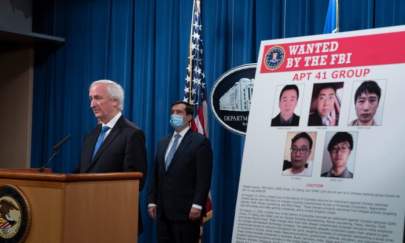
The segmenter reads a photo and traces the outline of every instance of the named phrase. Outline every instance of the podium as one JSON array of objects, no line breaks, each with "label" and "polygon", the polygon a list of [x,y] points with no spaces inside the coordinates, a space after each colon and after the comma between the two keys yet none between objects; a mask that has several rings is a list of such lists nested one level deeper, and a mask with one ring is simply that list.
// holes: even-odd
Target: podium
[{"label": "podium", "polygon": [[28,216],[29,220],[24,242],[31,243],[108,243],[115,242],[124,243],[137,242],[138,217],[139,180],[143,174],[137,172],[119,173],[73,174],[40,173],[32,170],[0,170],[0,189],[6,185],[16,189],[24,195],[28,205]]}]

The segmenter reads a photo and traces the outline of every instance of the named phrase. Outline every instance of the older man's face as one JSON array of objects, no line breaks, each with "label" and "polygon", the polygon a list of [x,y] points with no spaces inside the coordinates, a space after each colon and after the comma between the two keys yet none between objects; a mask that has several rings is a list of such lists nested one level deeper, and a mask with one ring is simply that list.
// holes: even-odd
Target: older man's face
[{"label": "older man's face", "polygon": [[119,105],[117,100],[113,99],[107,90],[107,84],[96,84],[91,87],[89,92],[90,106],[94,114],[97,119],[104,123],[108,123],[119,111]]},{"label": "older man's face", "polygon": [[359,120],[361,124],[368,124],[372,123],[373,120],[379,104],[379,99],[376,93],[367,93],[365,92],[360,95],[357,99],[355,105],[356,112],[358,119]]}]

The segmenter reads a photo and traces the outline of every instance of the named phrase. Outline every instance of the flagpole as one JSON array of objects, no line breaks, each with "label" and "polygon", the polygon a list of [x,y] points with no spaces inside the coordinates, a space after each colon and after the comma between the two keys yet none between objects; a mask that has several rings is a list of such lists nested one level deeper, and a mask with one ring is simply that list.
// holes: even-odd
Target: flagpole
[{"label": "flagpole", "polygon": [[[194,106],[194,114],[191,123],[191,130],[199,133],[205,136],[208,136],[207,106],[206,95],[206,89],[203,58],[204,58],[202,24],[202,17],[201,0],[193,0],[192,16],[190,29],[189,50],[187,74],[185,88],[185,92],[183,100]],[[212,216],[212,203],[210,193],[204,206],[206,215],[203,215],[203,221],[200,223],[206,222]],[[200,231],[200,236],[202,236],[203,229],[201,224]]]},{"label": "flagpole", "polygon": [[193,58],[191,45],[192,43],[192,35],[194,20],[195,2],[195,0],[193,0],[192,16],[190,29],[189,46],[189,58],[188,56],[189,61],[188,66],[190,69],[188,70],[190,79],[189,84],[189,91],[188,102],[190,105],[192,98],[192,92],[193,82],[192,84],[193,76],[192,71],[191,69],[193,68],[192,65]]},{"label": "flagpole", "polygon": [[340,32],[339,21],[339,0],[336,0],[336,32]]}]

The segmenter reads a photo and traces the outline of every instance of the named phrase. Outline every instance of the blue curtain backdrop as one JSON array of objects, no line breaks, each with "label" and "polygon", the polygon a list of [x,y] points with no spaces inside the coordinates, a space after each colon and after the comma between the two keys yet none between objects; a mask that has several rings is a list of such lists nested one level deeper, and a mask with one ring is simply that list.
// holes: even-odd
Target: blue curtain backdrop
[{"label": "blue curtain backdrop", "polygon": [[[159,139],[170,131],[168,123],[170,103],[182,98],[186,68],[192,4],[192,0],[38,0],[33,2],[34,10],[33,31],[65,37],[67,42],[56,50],[37,51],[34,81],[34,96],[32,142],[32,167],[42,166],[50,154],[52,145],[68,133],[73,137],[51,164],[54,170],[60,172],[71,172],[78,162],[83,136],[96,124],[89,107],[88,86],[95,79],[111,79],[121,83],[125,90],[125,115],[145,131],[148,154],[148,168],[151,172],[154,152]],[[203,31],[205,43],[205,69],[208,94],[216,79],[227,70],[241,64],[256,62],[261,40],[317,34],[322,33],[328,0],[202,0],[203,16]],[[230,242],[231,238],[244,138],[223,129],[210,114],[209,134],[214,150],[214,167],[211,191],[213,202],[214,216],[205,228],[204,242]],[[340,0],[340,31],[345,31],[377,27],[405,24],[405,0]],[[146,190],[143,190],[141,204],[145,230],[139,242],[147,243],[156,242],[153,222],[146,216]]]}]

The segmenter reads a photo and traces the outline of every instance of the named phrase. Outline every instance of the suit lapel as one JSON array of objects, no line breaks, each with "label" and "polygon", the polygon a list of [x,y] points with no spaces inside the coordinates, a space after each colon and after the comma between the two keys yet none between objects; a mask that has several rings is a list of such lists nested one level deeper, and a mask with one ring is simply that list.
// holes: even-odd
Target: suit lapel
[{"label": "suit lapel", "polygon": [[85,147],[84,149],[85,153],[83,161],[86,163],[83,165],[85,170],[87,170],[88,166],[91,164],[92,160],[92,156],[97,139],[101,129],[101,125],[97,125],[97,126],[88,136]]},{"label": "suit lapel", "polygon": [[92,148],[89,155],[89,162],[86,167],[85,171],[88,171],[97,161],[109,146],[119,134],[121,129],[122,124],[124,120],[123,116],[121,116],[111,131],[105,139],[103,143],[95,155],[93,159],[92,158],[93,153],[94,149],[96,143],[101,129],[101,124],[96,135],[94,139],[94,141],[92,141]]},{"label": "suit lapel", "polygon": [[159,168],[161,168],[164,173],[165,171],[165,155],[169,144],[172,136],[167,136],[167,137],[163,139],[160,146],[159,153],[157,159],[158,164]]},{"label": "suit lapel", "polygon": [[191,129],[184,135],[184,137],[181,142],[177,149],[169,166],[168,170],[176,163],[184,152],[188,146],[189,143],[191,143],[192,132]]},{"label": "suit lapel", "polygon": [[105,139],[101,146],[97,152],[94,157],[93,162],[98,160],[100,157],[105,151],[113,141],[118,135],[120,130],[120,128],[116,126],[114,126],[110,133]]}]

